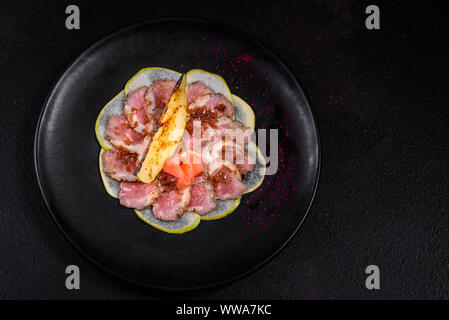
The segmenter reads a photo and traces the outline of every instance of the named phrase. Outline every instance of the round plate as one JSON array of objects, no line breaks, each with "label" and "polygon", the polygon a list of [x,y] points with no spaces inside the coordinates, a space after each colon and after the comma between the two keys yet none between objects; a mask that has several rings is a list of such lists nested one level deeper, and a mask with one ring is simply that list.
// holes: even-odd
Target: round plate
[{"label": "round plate", "polygon": [[[150,21],[127,28],[103,39],[81,55],[60,78],[47,100],[38,125],[35,142],[35,161],[37,176],[44,199],[58,226],[77,249],[100,266],[119,277],[152,287],[185,289],[206,287],[220,284],[245,274],[261,265],[279,251],[294,234],[307,214],[315,192],[319,174],[320,156],[319,139],[316,124],[307,100],[296,80],[283,63],[265,47],[245,34],[217,23],[195,19],[164,19]],[[139,69],[152,66],[166,67],[181,72],[197,68],[220,74],[227,82],[232,92],[245,100],[253,107],[256,117],[256,128],[278,129],[279,153],[278,169],[275,175],[267,176],[262,186],[254,192],[243,196],[239,208],[226,218],[214,221],[202,221],[196,229],[181,235],[168,234],[151,227],[140,220],[131,209],[123,207],[105,192],[98,169],[98,155],[100,148],[96,140],[94,129],[96,118],[102,107],[122,89],[126,83]]]}]

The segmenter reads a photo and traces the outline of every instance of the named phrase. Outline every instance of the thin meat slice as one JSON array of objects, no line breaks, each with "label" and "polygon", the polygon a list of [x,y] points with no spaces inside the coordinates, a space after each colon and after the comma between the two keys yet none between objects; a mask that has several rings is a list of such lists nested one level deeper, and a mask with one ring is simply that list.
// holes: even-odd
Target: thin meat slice
[{"label": "thin meat slice", "polygon": [[149,147],[150,144],[152,140],[152,136],[151,134],[147,134],[141,143],[137,152],[137,161],[138,165],[140,165],[144,159],[148,151]]},{"label": "thin meat slice", "polygon": [[241,180],[241,176],[239,172],[235,170],[231,170],[228,166],[223,166],[217,170],[212,177],[214,182],[214,189],[215,195],[217,199],[222,200],[236,199],[240,197],[247,188],[247,187]]},{"label": "thin meat slice", "polygon": [[170,191],[162,193],[153,206],[153,213],[155,217],[161,220],[168,221],[175,221],[179,215],[183,214],[189,203],[191,198],[190,187],[188,187],[181,191]]},{"label": "thin meat slice", "polygon": [[234,164],[240,173],[241,174],[245,174],[254,169],[256,159],[248,154],[243,145],[241,145],[235,142],[228,142],[222,144],[222,160],[225,160],[226,162]]},{"label": "thin meat slice", "polygon": [[135,154],[126,152],[125,150],[115,148],[104,152],[102,156],[103,164],[103,172],[113,179],[119,181],[131,181],[129,182],[138,181],[134,173],[137,169],[137,165],[136,162],[137,158]]},{"label": "thin meat slice", "polygon": [[143,142],[144,137],[140,134],[132,129],[129,125],[126,116],[111,116],[108,121],[107,130],[106,128],[105,137],[110,143],[116,147],[122,148],[130,152],[135,153],[139,152],[141,143]]},{"label": "thin meat slice", "polygon": [[240,122],[233,120],[228,117],[224,116],[217,119],[216,128],[224,138],[237,142],[239,144],[247,144],[253,131],[251,128],[243,126]]},{"label": "thin meat slice", "polygon": [[168,102],[175,87],[177,81],[173,80],[155,80],[151,86],[153,88],[153,92],[157,103],[161,103],[164,107]]},{"label": "thin meat slice", "polygon": [[145,94],[147,90],[147,86],[143,86],[128,94],[125,104],[124,109],[124,113],[126,116],[130,127],[136,131],[141,134],[145,134],[148,132],[152,131],[152,124],[146,113],[145,106],[146,105]]},{"label": "thin meat slice", "polygon": [[160,191],[156,183],[126,182],[122,182],[120,185],[120,191],[119,196],[120,204],[126,207],[141,210],[153,204],[160,195]]},{"label": "thin meat slice", "polygon": [[227,116],[231,117],[234,112],[234,107],[230,101],[225,98],[222,94],[206,94],[208,95],[203,95],[199,97],[192,103],[188,107],[190,111],[200,108],[214,114],[218,117],[223,116]]},{"label": "thin meat slice", "polygon": [[237,154],[237,157],[235,161],[236,166],[242,175],[247,173],[253,170],[255,165],[256,160],[254,157],[250,156],[246,150],[244,150],[241,159]]},{"label": "thin meat slice", "polygon": [[199,97],[205,95],[213,94],[215,92],[201,81],[197,81],[192,83],[188,84],[187,89],[187,104],[191,104],[193,102]]},{"label": "thin meat slice", "polygon": [[172,80],[155,80],[151,86],[146,90],[145,95],[145,111],[147,116],[149,120],[148,128],[147,132],[152,136],[155,132],[158,124],[160,120],[165,107],[169,100],[177,81]]},{"label": "thin meat slice", "polygon": [[153,117],[158,122],[163,109],[166,106],[170,98],[177,81],[172,80],[155,80],[145,93],[146,107],[147,114]]},{"label": "thin meat slice", "polygon": [[200,215],[204,215],[212,210],[216,207],[216,203],[214,199],[214,194],[212,182],[207,180],[204,176],[198,176],[193,180],[191,187],[191,197],[189,205],[186,211],[195,211]]}]

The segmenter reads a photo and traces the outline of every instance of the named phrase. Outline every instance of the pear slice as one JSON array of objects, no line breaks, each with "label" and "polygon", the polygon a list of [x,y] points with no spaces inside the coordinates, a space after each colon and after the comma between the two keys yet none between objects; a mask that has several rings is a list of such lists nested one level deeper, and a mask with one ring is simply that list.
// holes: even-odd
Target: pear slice
[{"label": "pear slice", "polygon": [[142,86],[150,86],[154,81],[159,79],[170,80],[176,80],[180,79],[181,73],[174,71],[170,69],[157,67],[147,67],[149,68],[144,68],[137,72],[126,84],[124,90],[126,96],[128,93],[133,91]]},{"label": "pear slice", "polygon": [[247,185],[247,189],[243,194],[247,194],[255,190],[260,187],[264,180],[266,172],[266,160],[260,149],[256,145],[253,141],[249,141],[247,146],[249,155],[250,155],[256,158],[256,162],[253,170],[249,172],[242,177],[243,182]]},{"label": "pear slice", "polygon": [[254,132],[255,126],[255,116],[254,112],[248,103],[247,103],[241,98],[233,94],[232,94],[235,110],[235,120],[239,121],[241,123],[246,127],[247,127],[251,128]]},{"label": "pear slice", "polygon": [[99,158],[99,169],[103,184],[107,193],[112,197],[117,199],[119,198],[120,186],[120,182],[117,181],[109,177],[109,176],[104,173],[103,166],[103,158],[102,156],[105,151],[104,149],[100,149]]},{"label": "pear slice", "polygon": [[240,198],[233,200],[235,199],[227,200],[216,200],[216,202],[217,206],[211,211],[202,216],[201,217],[202,220],[217,220],[225,217],[235,211],[239,205],[241,200],[241,196]]},{"label": "pear slice", "polygon": [[160,121],[160,125],[153,138],[149,146],[145,158],[135,174],[141,182],[148,183],[152,182],[162,169],[165,161],[172,156],[181,140],[185,129],[187,118],[187,104],[186,95],[187,77],[184,75],[181,80],[179,86],[170,98],[165,111]]},{"label": "pear slice", "polygon": [[134,210],[136,214],[141,220],[155,228],[164,232],[174,234],[181,234],[192,230],[196,228],[199,224],[201,220],[200,216],[198,214],[189,212],[184,213],[178,220],[174,221],[163,221],[156,218],[153,213],[151,207],[149,207],[141,211],[136,209]]},{"label": "pear slice", "polygon": [[113,148],[111,143],[105,139],[105,134],[107,127],[108,121],[110,116],[115,116],[123,114],[123,109],[125,98],[124,91],[121,91],[112,99],[106,104],[100,112],[96,120],[95,129],[96,137],[100,145],[104,150],[108,150]]}]

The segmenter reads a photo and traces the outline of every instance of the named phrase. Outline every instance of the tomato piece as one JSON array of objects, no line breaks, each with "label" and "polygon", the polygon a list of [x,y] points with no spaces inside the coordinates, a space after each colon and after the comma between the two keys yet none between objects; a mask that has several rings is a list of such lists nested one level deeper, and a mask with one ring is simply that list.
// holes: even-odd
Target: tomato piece
[{"label": "tomato piece", "polygon": [[199,174],[203,171],[203,164],[201,163],[199,164],[193,164],[192,166],[192,170],[193,172],[192,171],[193,176],[197,176]]},{"label": "tomato piece", "polygon": [[199,174],[203,171],[203,165],[202,161],[201,156],[193,153],[190,154],[191,162],[192,166],[193,176],[195,176]]},{"label": "tomato piece", "polygon": [[183,171],[185,176],[185,180],[190,183],[193,179],[194,177],[193,172],[193,168],[192,164],[184,163],[180,165]]},{"label": "tomato piece", "polygon": [[187,183],[184,178],[178,178],[177,184],[177,188],[180,190],[182,190],[186,188],[190,183],[191,182]]},{"label": "tomato piece", "polygon": [[[186,166],[183,167],[183,169],[188,175],[192,175],[194,177],[199,174],[203,171],[203,164],[201,158],[201,156],[194,153],[189,153],[189,154],[183,157],[183,165],[185,164]],[[191,166],[187,166],[187,165],[190,165]]]},{"label": "tomato piece", "polygon": [[184,174],[179,162],[175,159],[170,158],[166,160],[164,164],[163,171],[168,174],[169,174],[178,178],[183,177]]},{"label": "tomato piece", "polygon": [[[200,156],[192,153],[189,153],[180,159],[177,157],[170,158],[165,161],[163,169],[164,172],[178,178],[177,185],[178,189],[182,190],[186,188],[193,180],[196,175],[200,174],[203,170],[203,165]],[[182,163],[179,161],[182,160]]]}]

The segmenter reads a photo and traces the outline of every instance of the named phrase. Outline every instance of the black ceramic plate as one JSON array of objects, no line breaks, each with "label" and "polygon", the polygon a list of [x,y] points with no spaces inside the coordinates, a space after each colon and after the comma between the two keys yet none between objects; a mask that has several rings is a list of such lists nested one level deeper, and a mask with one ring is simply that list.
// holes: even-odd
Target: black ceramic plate
[{"label": "black ceramic plate", "polygon": [[[81,252],[109,272],[133,282],[160,288],[195,288],[212,286],[235,278],[257,268],[280,250],[293,235],[305,217],[314,195],[319,173],[320,150],[317,129],[310,107],[298,83],[282,62],[262,45],[241,32],[219,24],[195,19],[162,19],[136,25],[109,36],[85,52],[74,62],[57,82],[46,103],[37,129],[35,145],[36,170],[42,193],[50,211],[63,233]],[[95,138],[94,125],[101,108],[124,87],[126,81],[140,69],[149,66],[165,67],[182,72],[194,68],[200,68],[222,75],[229,85],[232,92],[252,105],[256,115],[256,128],[279,128],[279,168],[275,175],[267,176],[262,186],[256,191],[243,197],[240,205],[235,212],[223,219],[214,221],[202,221],[196,229],[181,235],[164,233],[142,222],[131,209],[124,208],[105,192],[98,170],[98,155],[100,148]]]}]

